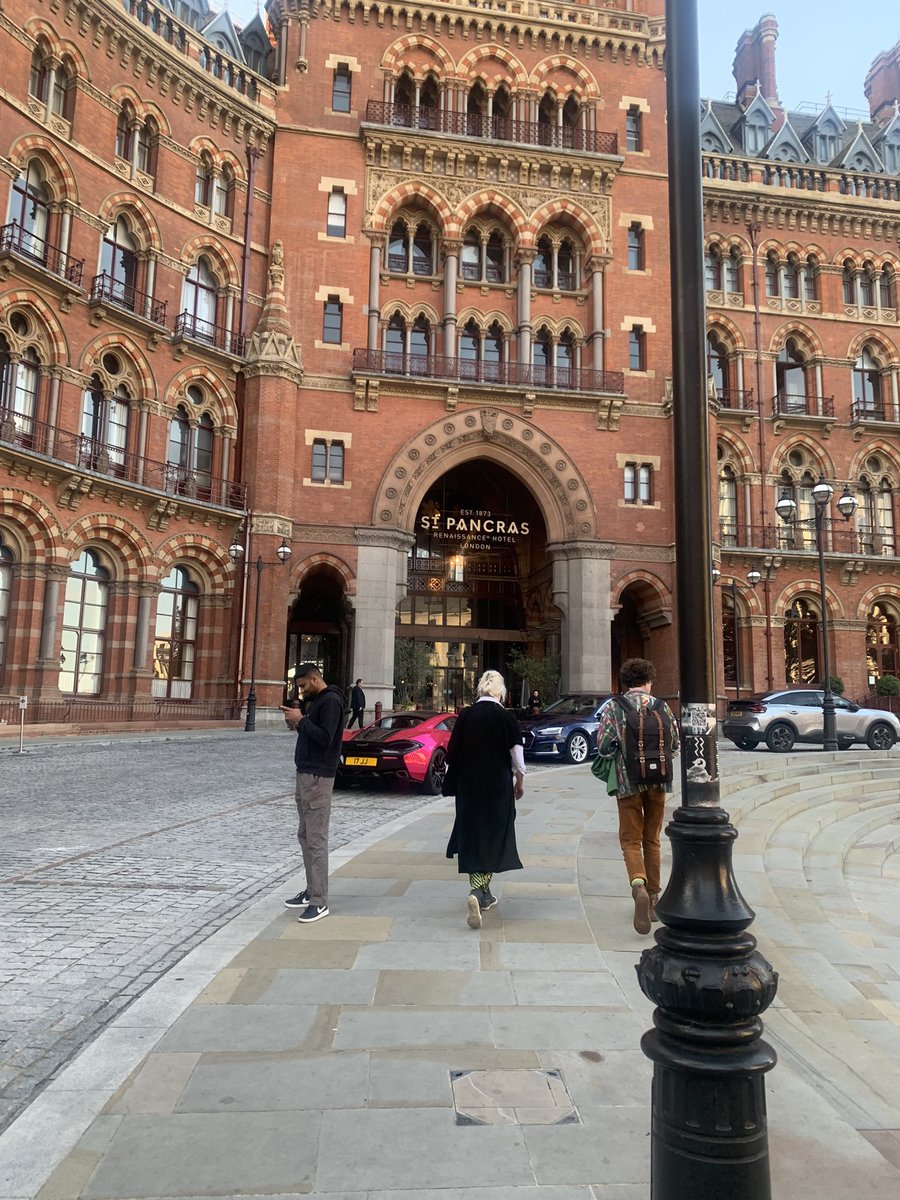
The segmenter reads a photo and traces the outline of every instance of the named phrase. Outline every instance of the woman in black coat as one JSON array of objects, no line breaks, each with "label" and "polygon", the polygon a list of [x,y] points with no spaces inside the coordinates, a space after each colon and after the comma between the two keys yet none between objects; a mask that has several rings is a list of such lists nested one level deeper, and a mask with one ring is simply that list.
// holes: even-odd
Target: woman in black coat
[{"label": "woman in black coat", "polygon": [[476,703],[462,712],[457,719],[448,746],[448,791],[456,795],[456,818],[447,849],[447,858],[458,856],[459,872],[469,875],[470,894],[467,900],[467,923],[472,929],[481,928],[482,914],[498,903],[489,890],[493,873],[522,869],[515,840],[515,802],[523,796],[525,767],[518,722],[514,714],[504,707],[506,692],[504,680],[496,671],[488,670],[478,682]]}]

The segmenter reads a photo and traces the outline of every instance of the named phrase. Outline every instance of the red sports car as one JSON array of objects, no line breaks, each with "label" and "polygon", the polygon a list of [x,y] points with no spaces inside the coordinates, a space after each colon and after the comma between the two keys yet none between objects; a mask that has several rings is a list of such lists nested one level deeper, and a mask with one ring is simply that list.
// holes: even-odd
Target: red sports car
[{"label": "red sports car", "polygon": [[360,730],[344,732],[341,759],[337,774],[337,782],[392,777],[416,783],[427,794],[435,795],[440,793],[447,764],[446,750],[456,718],[455,714],[446,712],[403,711],[386,713],[377,721]]}]

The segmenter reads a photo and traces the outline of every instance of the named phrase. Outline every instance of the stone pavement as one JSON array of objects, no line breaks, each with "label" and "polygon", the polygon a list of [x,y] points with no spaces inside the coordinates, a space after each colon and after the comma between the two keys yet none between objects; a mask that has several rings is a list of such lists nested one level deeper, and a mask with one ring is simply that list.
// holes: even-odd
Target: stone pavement
[{"label": "stone pavement", "polygon": [[[452,805],[442,799],[346,846],[334,855],[330,918],[304,927],[280,903],[288,888],[259,902],[214,934],[123,1013],[65,1070],[0,1138],[0,1199],[37,1200],[306,1195],[321,1200],[632,1200],[648,1195],[650,1067],[637,1048],[651,1011],[637,987],[633,966],[646,940],[633,933],[612,808],[584,768],[558,768],[531,777],[516,827],[526,870],[496,878],[499,903],[476,933],[465,926],[465,884],[443,856]],[[758,908],[760,943],[782,973],[781,991],[766,1024],[782,1060],[768,1080],[774,1196],[805,1200],[827,1188],[832,1200],[867,1200],[900,1194],[900,924],[886,897],[897,889],[897,753],[890,755],[729,755],[728,801],[745,832],[738,844],[738,879]]]}]

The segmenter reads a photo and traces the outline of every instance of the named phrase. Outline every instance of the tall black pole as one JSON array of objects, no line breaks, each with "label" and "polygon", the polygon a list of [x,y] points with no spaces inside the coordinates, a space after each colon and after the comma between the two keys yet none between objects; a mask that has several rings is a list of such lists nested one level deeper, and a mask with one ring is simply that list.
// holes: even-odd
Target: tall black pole
[{"label": "tall black pole", "polygon": [[737,834],[720,805],[716,744],[715,681],[711,595],[712,573],[708,419],[706,385],[697,0],[667,0],[667,111],[673,360],[677,615],[679,650],[682,802],[666,832],[672,841],[672,874],[656,909],[663,923],[654,948],[644,951],[637,969],[641,989],[656,1005],[653,1029],[644,1035],[641,1047],[654,1064],[651,1143],[651,1200],[770,1200],[764,1073],[775,1064],[775,1054],[763,1040],[760,1015],[774,999],[778,978],[746,930],[755,916],[739,892],[732,870],[732,846]]},{"label": "tall black pole", "polygon": [[816,543],[818,558],[821,610],[822,657],[824,674],[823,718],[823,750],[828,751],[838,751],[836,731],[836,714],[834,696],[832,692],[829,640],[829,632],[823,534],[825,505],[816,502],[815,519]]},{"label": "tall black pole", "polygon": [[251,672],[250,689],[247,702],[247,710],[244,731],[249,733],[256,730],[256,707],[257,703],[256,686],[257,658],[261,576],[264,564],[260,555],[256,562],[256,585],[254,607],[254,620],[251,659]]}]

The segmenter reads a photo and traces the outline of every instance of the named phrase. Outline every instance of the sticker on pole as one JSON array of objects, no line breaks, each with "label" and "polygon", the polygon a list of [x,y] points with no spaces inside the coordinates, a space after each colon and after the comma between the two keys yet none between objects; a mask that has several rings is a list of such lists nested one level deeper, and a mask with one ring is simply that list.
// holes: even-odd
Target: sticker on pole
[{"label": "sticker on pole", "polygon": [[24,711],[28,706],[28,699],[27,695],[22,695],[18,697],[18,705],[20,711]]},{"label": "sticker on pole", "polygon": [[714,733],[716,722],[714,705],[703,703],[686,703],[681,705],[680,714],[680,727],[683,734],[691,736],[707,736]]}]

